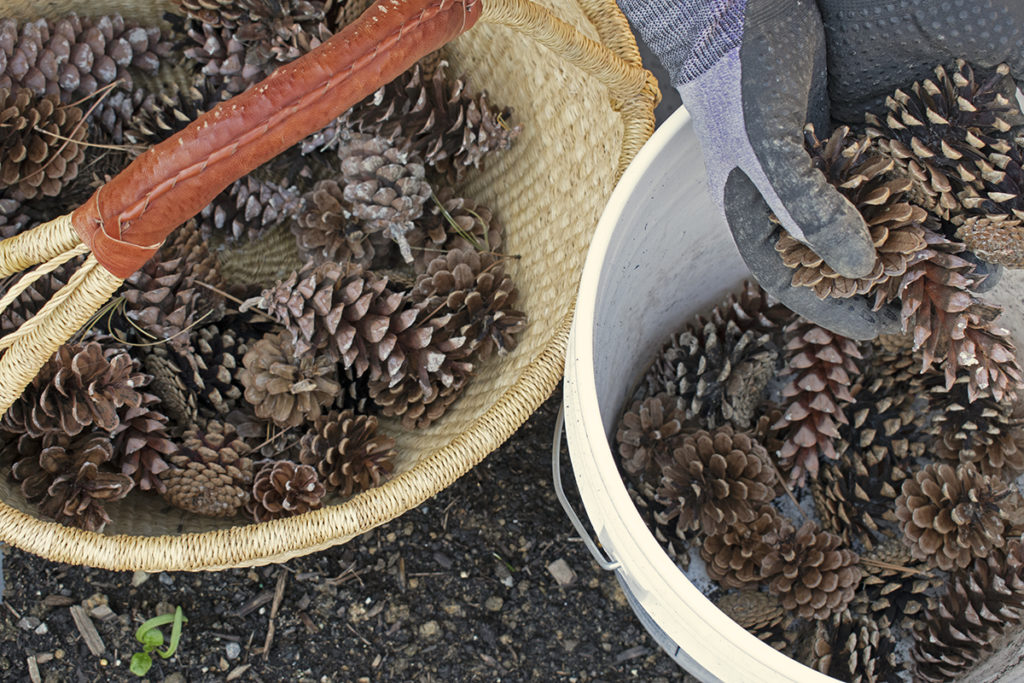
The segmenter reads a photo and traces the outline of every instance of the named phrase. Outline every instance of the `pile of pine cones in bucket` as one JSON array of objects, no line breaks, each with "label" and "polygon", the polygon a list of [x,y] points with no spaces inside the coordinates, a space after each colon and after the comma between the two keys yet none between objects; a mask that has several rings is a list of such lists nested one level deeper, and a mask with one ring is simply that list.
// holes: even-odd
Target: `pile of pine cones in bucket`
[{"label": "pile of pine cones in bucket", "polygon": [[[264,521],[319,508],[329,496],[349,496],[382,483],[394,470],[395,440],[382,432],[379,417],[410,430],[432,424],[458,398],[480,362],[513,350],[527,319],[516,307],[517,290],[506,270],[502,227],[491,211],[457,190],[466,173],[512,145],[519,132],[510,110],[494,106],[435,53],[351,109],[334,123],[228,188],[196,218],[178,229],[94,319],[55,354],[0,421],[0,458],[26,498],[43,515],[64,524],[100,532],[111,519],[111,505],[133,490],[153,492],[190,513]],[[366,0],[179,0],[164,28],[137,26],[117,16],[28,21],[0,20],[0,234],[5,239],[75,207],[143,150],[185,127],[196,115],[267,77],[275,68],[311,50],[366,8]],[[41,276],[0,312],[0,334],[15,331],[63,286],[81,261],[77,259]]]},{"label": "pile of pine cones in bucket", "polygon": [[979,298],[979,262],[1024,268],[1024,140],[1018,137],[1021,117],[1005,66],[983,76],[961,62],[889,98],[884,116],[868,116],[861,130],[839,128],[823,141],[807,130],[807,148],[818,170],[864,214],[878,252],[875,271],[859,281],[844,278],[780,228],[777,250],[793,272],[792,286],[811,287],[821,298],[861,295],[899,308],[905,334],[858,343],[797,317],[750,283],[678,333],[662,348],[621,419],[616,437],[620,465],[636,505],[667,552],[726,614],[769,644],[817,670],[845,681],[946,681],[961,677],[1024,621],[1024,403],[1018,399],[1023,374],[1010,335],[996,323],[1001,310]]}]

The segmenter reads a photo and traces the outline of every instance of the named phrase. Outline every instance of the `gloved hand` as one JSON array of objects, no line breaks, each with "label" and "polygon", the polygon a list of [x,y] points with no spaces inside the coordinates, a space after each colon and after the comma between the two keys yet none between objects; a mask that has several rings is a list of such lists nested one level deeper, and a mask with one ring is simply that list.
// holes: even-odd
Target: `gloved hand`
[{"label": "gloved hand", "polygon": [[[759,284],[799,314],[849,337],[864,338],[899,329],[898,317],[892,307],[875,312],[865,298],[819,300],[810,289],[790,286],[792,271],[783,265],[773,246],[777,236],[767,216],[772,212],[791,235],[804,241],[838,273],[857,278],[871,271],[875,253],[859,213],[815,171],[803,146],[803,125],[810,121],[818,131],[830,131],[830,107],[834,107],[852,121],[861,122],[866,105],[878,103],[895,87],[925,75],[938,63],[951,63],[956,56],[974,59],[965,49],[960,15],[941,20],[944,28],[931,28],[951,11],[940,9],[947,4],[930,0],[821,0],[828,29],[814,0],[619,0],[620,6],[672,76],[702,141],[711,194],[722,206],[740,252]],[[992,28],[970,22],[981,43],[999,21],[1020,28],[1020,0],[990,0],[966,10],[976,22],[991,21]],[[1021,37],[1012,38],[1006,25],[1004,52],[1020,51]],[[873,35],[857,34],[864,27]]]}]

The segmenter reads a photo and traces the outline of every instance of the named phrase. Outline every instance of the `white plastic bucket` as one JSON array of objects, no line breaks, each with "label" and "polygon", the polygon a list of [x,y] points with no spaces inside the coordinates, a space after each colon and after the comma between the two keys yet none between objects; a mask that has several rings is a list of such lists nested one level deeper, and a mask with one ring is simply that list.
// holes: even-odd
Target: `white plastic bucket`
[{"label": "white plastic bucket", "polygon": [[[734,682],[833,681],[768,646],[727,617],[692,584],[656,541],[628,496],[610,447],[622,407],[661,346],[695,314],[709,309],[749,276],[721,215],[705,192],[703,159],[687,113],[680,108],[655,132],[624,174],[609,201],[591,243],[583,273],[568,350],[563,405],[572,467],[586,513],[608,558],[602,565],[614,569],[638,617],[658,643],[681,665],[701,680]],[[986,298],[1005,307],[1005,322],[1021,347],[1024,273],[1005,273],[1001,282]],[[1024,665],[1007,670],[1020,659],[1021,637],[1005,647],[969,677],[973,680],[1024,680]]]}]

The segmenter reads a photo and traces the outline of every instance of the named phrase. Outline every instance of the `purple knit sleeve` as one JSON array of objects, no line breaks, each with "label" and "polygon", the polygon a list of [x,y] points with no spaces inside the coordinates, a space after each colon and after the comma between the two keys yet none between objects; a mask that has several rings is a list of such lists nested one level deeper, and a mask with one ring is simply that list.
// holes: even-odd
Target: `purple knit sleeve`
[{"label": "purple knit sleeve", "polygon": [[746,0],[617,0],[620,7],[629,20],[633,28],[658,57],[671,77],[673,85],[678,86],[695,78],[706,71],[728,52],[740,44]]}]

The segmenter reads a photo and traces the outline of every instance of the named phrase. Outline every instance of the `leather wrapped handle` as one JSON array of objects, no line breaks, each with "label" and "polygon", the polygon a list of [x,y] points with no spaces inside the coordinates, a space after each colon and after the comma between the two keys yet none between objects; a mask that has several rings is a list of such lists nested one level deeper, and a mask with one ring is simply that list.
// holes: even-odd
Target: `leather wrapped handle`
[{"label": "leather wrapped handle", "polygon": [[418,60],[470,28],[480,16],[480,0],[379,0],[358,19],[311,52],[275,70],[267,79],[204,113],[183,130],[140,155],[129,166],[95,192],[89,200],[70,215],[74,229],[104,267],[119,278],[127,278],[151,257],[169,233],[200,211],[227,186],[327,124],[372,92],[397,77]]}]

